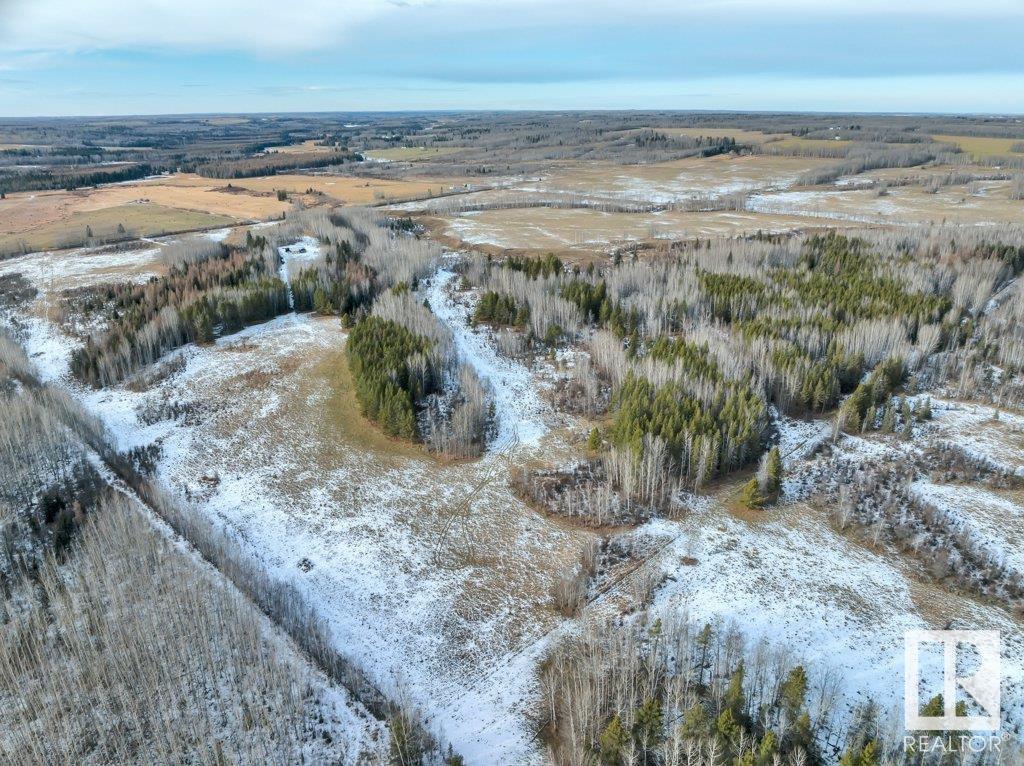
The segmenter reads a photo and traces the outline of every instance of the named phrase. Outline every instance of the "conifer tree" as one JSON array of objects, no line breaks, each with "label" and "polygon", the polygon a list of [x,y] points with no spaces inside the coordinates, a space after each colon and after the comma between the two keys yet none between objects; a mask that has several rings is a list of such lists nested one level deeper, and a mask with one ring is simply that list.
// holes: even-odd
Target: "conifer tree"
[{"label": "conifer tree", "polygon": [[886,409],[881,422],[880,430],[882,433],[889,434],[893,433],[895,426],[895,409],[891,403]]},{"label": "conifer tree", "polygon": [[743,486],[741,494],[741,503],[749,509],[760,509],[764,507],[765,503],[765,499],[761,492],[760,485],[755,476]]},{"label": "conifer tree", "polygon": [[616,766],[620,763],[621,755],[629,740],[629,735],[622,725],[620,717],[616,714],[601,733],[598,744],[600,763],[607,766]]},{"label": "conifer tree", "polygon": [[926,397],[920,405],[918,409],[918,419],[923,422],[932,419],[932,411],[930,402],[930,398]]}]

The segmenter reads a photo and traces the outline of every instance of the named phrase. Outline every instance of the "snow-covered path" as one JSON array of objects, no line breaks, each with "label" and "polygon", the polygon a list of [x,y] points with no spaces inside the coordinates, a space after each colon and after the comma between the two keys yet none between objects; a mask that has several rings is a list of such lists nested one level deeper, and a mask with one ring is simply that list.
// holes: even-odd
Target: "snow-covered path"
[{"label": "snow-covered path", "polygon": [[497,435],[489,448],[489,452],[503,452],[520,445],[533,447],[538,445],[548,428],[542,414],[548,407],[541,398],[530,372],[522,363],[500,356],[484,329],[472,329],[469,320],[474,305],[456,300],[450,287],[457,274],[442,266],[434,276],[424,293],[431,309],[441,322],[451,330],[460,360],[474,368],[481,380],[488,382],[493,392],[497,425]]},{"label": "snow-covered path", "polygon": [[312,237],[307,236],[290,245],[279,247],[280,264],[278,270],[278,275],[286,288],[289,308],[294,312],[295,308],[294,294],[290,282],[289,267],[292,262],[297,263],[304,267],[308,267],[320,257],[320,246],[318,240]]}]

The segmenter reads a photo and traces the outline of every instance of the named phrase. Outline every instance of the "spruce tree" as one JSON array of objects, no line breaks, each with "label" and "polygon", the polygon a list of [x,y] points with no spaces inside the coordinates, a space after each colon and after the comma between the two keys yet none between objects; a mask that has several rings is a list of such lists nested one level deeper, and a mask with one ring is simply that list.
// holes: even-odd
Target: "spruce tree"
[{"label": "spruce tree", "polygon": [[783,465],[779,448],[776,444],[767,454],[765,469],[765,486],[762,488],[767,499],[773,503],[777,499],[781,491],[783,472]]},{"label": "spruce tree", "polygon": [[616,713],[600,735],[598,745],[600,763],[609,766],[619,766],[621,755],[629,740],[629,735],[622,725],[620,717]]},{"label": "spruce tree", "polygon": [[918,419],[921,421],[927,421],[932,419],[932,411],[930,402],[930,398],[926,397],[920,405],[918,409]]},{"label": "spruce tree", "polygon": [[882,433],[889,434],[893,433],[895,426],[895,408],[890,404],[886,409],[882,420],[880,429]]},{"label": "spruce tree", "polygon": [[741,494],[741,503],[749,509],[760,509],[764,507],[765,503],[765,499],[761,492],[760,485],[756,478],[753,478],[744,485]]}]

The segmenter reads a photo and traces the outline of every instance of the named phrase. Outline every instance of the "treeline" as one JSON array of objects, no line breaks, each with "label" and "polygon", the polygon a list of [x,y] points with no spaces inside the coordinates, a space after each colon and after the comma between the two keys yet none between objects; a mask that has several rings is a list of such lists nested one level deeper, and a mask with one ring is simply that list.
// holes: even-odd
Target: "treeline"
[{"label": "treeline", "polygon": [[350,332],[347,343],[347,353],[355,384],[356,395],[364,415],[378,424],[387,435],[410,439],[417,437],[415,405],[435,389],[436,377],[425,353],[429,346],[425,338],[415,335],[395,322],[370,316],[359,321]]},{"label": "treeline", "polygon": [[168,352],[189,342],[209,343],[219,336],[235,332],[247,325],[264,321],[288,310],[287,288],[275,274],[276,254],[264,249],[256,251],[223,247],[218,254],[198,260],[189,260],[170,266],[168,276],[151,278],[146,284],[109,285],[96,301],[105,311],[106,329],[100,333],[89,337],[84,346],[74,351],[70,363],[72,374],[87,384],[100,387],[120,382]]},{"label": "treeline", "polygon": [[199,164],[194,167],[194,172],[202,177],[233,179],[279,174],[299,169],[327,167],[357,160],[359,156],[347,151],[293,153],[273,152],[260,154],[256,156],[230,160],[219,160]]},{"label": "treeline", "polygon": [[830,183],[841,177],[855,175],[871,170],[885,168],[901,168],[917,166],[935,160],[943,148],[937,144],[917,144],[894,146],[877,146],[856,144],[846,153],[844,161],[831,166],[807,171],[799,176],[798,183],[802,185],[817,185]]},{"label": "treeline", "polygon": [[161,172],[167,168],[144,163],[139,163],[123,167],[83,168],[59,171],[55,169],[38,170],[10,173],[0,173],[0,193],[62,189],[70,190],[102,184],[135,180]]}]

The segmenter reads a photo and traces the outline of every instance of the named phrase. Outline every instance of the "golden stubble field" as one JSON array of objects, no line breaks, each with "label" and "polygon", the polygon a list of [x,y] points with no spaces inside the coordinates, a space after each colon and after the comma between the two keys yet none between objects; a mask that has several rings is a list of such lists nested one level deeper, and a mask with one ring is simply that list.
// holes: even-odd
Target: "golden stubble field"
[{"label": "golden stubble field", "polygon": [[[372,204],[389,199],[404,199],[438,194],[465,183],[465,179],[429,179],[385,180],[335,176],[290,174],[242,179],[210,179],[191,174],[180,174],[74,191],[52,191],[10,194],[0,202],[0,252],[30,251],[83,245],[88,227],[96,238],[113,238],[119,235],[119,225],[133,236],[147,236],[280,218],[293,204]],[[277,190],[286,191],[288,199],[278,200]]]}]

